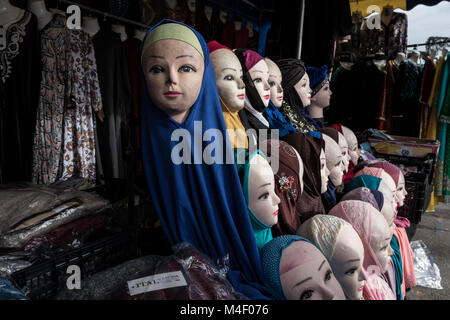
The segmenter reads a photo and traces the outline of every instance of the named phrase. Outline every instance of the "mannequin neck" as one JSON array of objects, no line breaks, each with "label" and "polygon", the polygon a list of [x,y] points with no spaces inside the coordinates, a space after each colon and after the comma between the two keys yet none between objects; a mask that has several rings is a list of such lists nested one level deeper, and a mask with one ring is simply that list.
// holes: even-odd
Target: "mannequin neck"
[{"label": "mannequin neck", "polygon": [[134,37],[135,38],[141,41],[145,38],[146,32],[141,30],[135,30]]},{"label": "mannequin neck", "polygon": [[83,20],[83,30],[85,31],[92,36],[94,36],[100,29],[99,22],[98,24],[98,19],[94,17],[84,17]]},{"label": "mannequin neck", "polygon": [[313,102],[311,102],[311,104],[307,107],[313,119],[324,118],[323,112],[323,108],[317,105]]},{"label": "mannequin neck", "polygon": [[121,25],[112,25],[112,30],[117,33],[120,34],[121,40],[122,42],[126,41],[128,37],[126,33],[125,26]]},{"label": "mannequin neck", "polygon": [[22,14],[23,10],[17,7],[11,5],[10,1],[8,0],[0,0],[0,21],[1,21],[0,25],[2,25],[17,18]]},{"label": "mannequin neck", "polygon": [[28,4],[28,10],[32,12],[37,16],[38,20],[38,28],[41,29],[52,19],[53,15],[53,14],[46,9],[45,2],[42,0],[38,0],[36,1],[29,1]]}]

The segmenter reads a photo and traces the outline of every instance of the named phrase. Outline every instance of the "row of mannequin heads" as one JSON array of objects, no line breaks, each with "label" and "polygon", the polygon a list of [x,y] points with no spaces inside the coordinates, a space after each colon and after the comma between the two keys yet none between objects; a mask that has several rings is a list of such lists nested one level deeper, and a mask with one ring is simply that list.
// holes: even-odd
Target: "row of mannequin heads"
[{"label": "row of mannequin heads", "polygon": [[[330,244],[334,249],[332,256],[325,256],[316,246],[304,241],[297,241],[286,249],[281,257],[280,278],[286,299],[345,299],[360,299],[362,295],[362,288],[368,276],[363,268],[364,252],[362,241],[350,223],[339,221],[341,226],[333,239],[334,243]],[[144,54],[142,64],[145,75],[148,93],[155,105],[173,119],[181,123],[185,121],[200,92],[205,67],[203,58],[195,48],[182,41],[167,39],[152,43]],[[379,190],[384,193],[386,206],[379,211],[373,207],[369,207],[367,214],[371,216],[372,224],[370,249],[376,257],[381,267],[384,273],[392,251],[388,245],[393,234],[393,219],[395,215],[395,209],[404,199],[404,191],[397,190],[395,183],[389,175],[383,171]],[[266,159],[260,155],[255,155],[250,162],[249,177],[249,196],[248,207],[258,220],[268,226],[275,225],[278,221],[278,212],[280,199],[275,192],[274,172]],[[243,69],[235,53],[226,49],[217,49],[210,56],[219,96],[230,109],[236,112],[243,108],[245,99],[245,86],[243,80]],[[326,191],[326,184],[329,178],[337,186],[342,185],[342,179],[350,160],[357,164],[359,153],[358,144],[354,134],[347,127],[338,143],[324,133],[325,147],[321,154],[322,193]],[[270,100],[279,108],[283,99],[283,93],[281,73],[276,63],[268,59],[262,59],[248,70],[261,99],[267,108]],[[322,108],[328,105],[330,93],[328,85],[322,88],[325,98],[315,99],[311,95],[307,73],[294,87],[305,106],[309,107],[314,104]],[[308,164],[303,162],[300,155],[296,152],[300,166],[299,175],[302,184],[303,173]],[[293,285],[306,278],[310,279],[304,286]],[[163,93],[168,90],[179,94],[169,96]],[[178,56],[187,56],[190,61],[182,61]],[[352,261],[351,269],[343,263]],[[306,290],[305,286],[314,287],[316,290]],[[152,56],[164,57],[156,61]],[[329,219],[317,215],[315,219]],[[302,235],[304,231],[299,229],[297,234]],[[325,221],[322,225],[330,224]]]}]

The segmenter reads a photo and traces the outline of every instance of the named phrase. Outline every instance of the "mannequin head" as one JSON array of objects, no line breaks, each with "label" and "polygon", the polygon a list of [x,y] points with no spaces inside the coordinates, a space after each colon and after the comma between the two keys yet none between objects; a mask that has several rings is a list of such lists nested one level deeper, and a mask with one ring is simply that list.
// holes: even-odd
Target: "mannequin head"
[{"label": "mannequin head", "polygon": [[320,250],[308,240],[295,235],[285,235],[274,238],[261,249],[260,253],[263,271],[265,281],[274,294],[278,299],[299,300],[345,300],[345,295],[341,287],[335,277],[327,260]]},{"label": "mannequin head", "polygon": [[375,167],[366,167],[356,173],[355,176],[356,177],[363,175],[368,175],[380,178],[381,180],[379,185],[378,190],[383,193],[385,197],[384,200],[392,203],[395,208],[395,203],[396,185],[392,177],[383,169]]},{"label": "mannequin head", "polygon": [[340,202],[330,210],[329,215],[336,216],[350,223],[358,234],[364,246],[364,267],[368,272],[370,267],[377,266],[382,274],[385,272],[391,255],[394,253],[390,246],[390,242],[392,237],[387,221],[379,211],[370,204],[362,201],[354,200],[346,200]]},{"label": "mannequin head", "polygon": [[392,247],[391,249],[390,244],[392,237],[391,228],[389,228],[387,221],[381,213],[372,207],[371,211],[372,219],[372,234],[370,242],[371,247],[374,252],[383,271],[385,272],[391,256],[393,253]]},{"label": "mannequin head", "polygon": [[248,174],[248,205],[249,209],[258,220],[267,226],[272,226],[278,222],[278,205],[280,202],[280,198],[275,193],[275,189],[274,174],[270,165],[266,159],[258,153],[250,159],[250,166]]},{"label": "mannequin head", "polygon": [[176,9],[177,5],[177,0],[165,0],[166,6],[171,9],[174,10]]},{"label": "mannequin head", "polygon": [[344,169],[342,152],[340,146],[332,138],[325,134],[322,134],[323,138],[325,142],[325,147],[326,163],[328,168],[330,172],[330,179],[335,186],[340,186],[343,182]]},{"label": "mannequin head", "polygon": [[209,22],[211,21],[212,14],[213,12],[213,8],[211,6],[205,5],[204,8],[204,12],[206,17]]},{"label": "mannequin head", "polygon": [[270,87],[268,82],[269,80],[269,70],[266,62],[262,59],[254,65],[252,67],[248,68],[250,76],[261,99],[261,100],[266,108],[269,104],[270,98]]},{"label": "mannequin head", "polygon": [[310,86],[312,90],[311,97],[311,103],[309,107],[309,110],[313,118],[323,118],[323,109],[330,105],[331,96],[332,92],[331,93],[330,86],[328,76],[328,67],[325,65],[319,68],[313,67],[307,67],[306,70],[310,80]]},{"label": "mannequin head", "polygon": [[228,108],[233,111],[236,112],[240,110],[244,107],[245,91],[245,85],[242,79],[243,73],[241,65],[237,57],[230,49],[222,48],[212,51],[211,42],[207,44],[210,49],[210,54],[211,62],[214,72],[219,95]]},{"label": "mannequin head", "polygon": [[399,179],[398,186],[397,184],[396,199],[398,207],[402,207],[404,205],[404,201],[406,197],[407,193],[405,183],[405,178],[403,173],[400,169]]},{"label": "mannequin head", "polygon": [[312,91],[310,87],[310,83],[308,74],[306,72],[301,79],[294,85],[294,89],[295,89],[304,107],[310,106],[311,102],[311,95]]},{"label": "mannequin head", "polygon": [[271,60],[266,58],[265,60],[269,70],[269,79],[270,93],[271,101],[277,108],[281,107],[283,99],[283,89],[281,85],[282,79],[281,71],[280,70],[278,66]]},{"label": "mannequin head", "polygon": [[344,166],[344,173],[347,173],[348,171],[350,158],[348,145],[347,142],[347,141],[343,135],[339,132],[338,131],[339,139],[339,145],[341,149],[343,166]]},{"label": "mannequin head", "polygon": [[321,192],[322,194],[326,192],[327,191],[327,187],[328,181],[330,175],[330,171],[327,166],[327,160],[326,155],[324,149],[322,149],[320,155],[321,171],[320,169],[321,175]]},{"label": "mannequin head", "polygon": [[[147,36],[143,47],[142,62],[142,66],[150,99],[152,100],[156,107],[165,113],[174,120],[182,123],[187,119],[190,109],[198,98],[202,84],[205,66],[202,49],[197,37],[192,30],[182,25],[171,23],[163,24],[152,30]],[[169,28],[173,28],[179,31],[181,35],[189,34],[192,41],[192,45],[185,41],[174,39],[169,39],[155,40],[154,36],[158,34],[158,30],[169,30]]]},{"label": "mannequin head", "polygon": [[227,18],[228,14],[226,11],[222,10],[220,10],[219,13],[219,17],[220,21],[224,24],[227,22]]},{"label": "mannequin head", "polygon": [[380,211],[388,224],[391,236],[393,235],[396,225],[395,226],[394,220],[396,215],[395,210],[391,202],[387,201],[383,201],[383,205]]},{"label": "mannequin head", "polygon": [[249,38],[252,38],[254,34],[253,27],[253,22],[249,21],[247,21],[246,26],[248,30],[249,34]]},{"label": "mannequin head", "polygon": [[325,215],[316,215],[308,220],[299,227],[297,234],[309,240],[319,248],[328,260],[336,277],[343,289],[348,299],[353,300],[360,300],[362,297],[362,291],[366,278],[366,273],[363,266],[364,256],[364,248],[359,236],[350,224],[344,220],[335,216]]},{"label": "mannequin head", "polygon": [[342,128],[343,134],[347,142],[348,146],[348,151],[350,158],[354,165],[358,164],[358,160],[360,156],[360,151],[358,147],[358,141],[356,136],[353,132],[353,131],[348,128],[344,126],[342,126]]},{"label": "mannequin head", "polygon": [[290,246],[283,250],[283,252],[280,263],[280,278],[284,294],[288,300],[341,300],[345,299],[344,292],[335,277],[329,263],[325,257],[313,244],[303,241],[295,241]]},{"label": "mannequin head", "polygon": [[196,0],[186,0],[187,6],[190,12],[194,13],[196,10]]}]

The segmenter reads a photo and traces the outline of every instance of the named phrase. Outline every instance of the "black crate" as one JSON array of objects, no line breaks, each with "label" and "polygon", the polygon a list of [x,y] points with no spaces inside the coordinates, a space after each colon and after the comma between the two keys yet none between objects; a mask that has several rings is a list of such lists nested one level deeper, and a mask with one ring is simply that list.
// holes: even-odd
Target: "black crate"
[{"label": "black crate", "polygon": [[43,260],[36,263],[29,267],[14,273],[11,277],[17,288],[21,290],[32,300],[45,300],[54,298],[59,291],[66,288],[67,279],[72,275],[67,273],[68,266],[77,265],[81,271],[81,280],[110,267],[112,267],[126,261],[137,257],[137,249],[135,236],[128,232],[122,232],[120,233],[110,234],[101,238],[86,244],[76,249],[72,249],[58,254],[52,258]]}]

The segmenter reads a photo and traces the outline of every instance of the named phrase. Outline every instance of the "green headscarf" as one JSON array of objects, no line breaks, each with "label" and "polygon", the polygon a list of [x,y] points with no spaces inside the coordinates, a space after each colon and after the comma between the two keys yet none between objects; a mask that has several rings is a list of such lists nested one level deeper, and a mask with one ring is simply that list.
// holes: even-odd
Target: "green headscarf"
[{"label": "green headscarf", "polygon": [[248,157],[247,158],[248,152],[246,149],[235,149],[235,157],[242,152],[245,153],[245,159],[249,158],[248,159],[245,164],[240,164],[236,161],[242,185],[245,200],[247,205],[247,209],[249,214],[252,227],[258,249],[260,249],[267,243],[273,239],[271,230],[271,226],[268,226],[261,222],[253,213],[250,209],[249,196],[249,177],[250,165],[252,158],[258,154],[267,159],[266,155],[260,150],[256,150],[253,154]]}]

